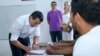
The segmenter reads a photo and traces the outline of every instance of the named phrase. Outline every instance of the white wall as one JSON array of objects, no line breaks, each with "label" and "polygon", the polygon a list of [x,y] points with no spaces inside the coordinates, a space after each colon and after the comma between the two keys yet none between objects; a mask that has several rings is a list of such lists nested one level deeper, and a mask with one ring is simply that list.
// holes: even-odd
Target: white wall
[{"label": "white wall", "polygon": [[[36,10],[36,6],[33,2],[35,1],[31,2],[32,1],[28,2],[23,2],[16,0],[11,1],[13,0],[0,0],[0,27],[1,25],[0,30],[0,41],[2,39],[7,40],[8,38],[9,29],[11,26],[14,20],[19,16],[26,14],[31,13],[35,10]],[[10,3],[11,3],[11,4],[10,5]]]},{"label": "white wall", "polygon": [[27,1],[15,0],[0,0],[0,6],[5,6],[18,5],[25,5],[30,4],[34,4],[34,0],[32,1]]}]

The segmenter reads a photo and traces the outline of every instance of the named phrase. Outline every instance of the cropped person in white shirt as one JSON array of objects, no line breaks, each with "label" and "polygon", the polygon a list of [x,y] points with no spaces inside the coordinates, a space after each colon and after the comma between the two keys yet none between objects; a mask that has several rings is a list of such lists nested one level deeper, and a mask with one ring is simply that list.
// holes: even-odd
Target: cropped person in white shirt
[{"label": "cropped person in white shirt", "polygon": [[40,32],[40,28],[39,24],[43,21],[43,16],[42,12],[38,11],[35,11],[31,14],[29,14],[21,16],[16,19],[16,21],[15,21],[10,29],[9,34],[9,41],[12,53],[12,56],[23,56],[32,49],[29,47],[30,43],[29,37],[30,35],[34,35],[33,40],[33,42],[32,47],[35,48],[36,48],[39,40]]},{"label": "cropped person in white shirt", "polygon": [[71,19],[73,27],[75,28],[73,29],[76,29],[81,35],[77,40],[74,46],[73,51],[73,56],[100,56],[100,0],[72,0],[71,6],[72,6],[71,10],[72,14],[71,12],[72,18]]}]

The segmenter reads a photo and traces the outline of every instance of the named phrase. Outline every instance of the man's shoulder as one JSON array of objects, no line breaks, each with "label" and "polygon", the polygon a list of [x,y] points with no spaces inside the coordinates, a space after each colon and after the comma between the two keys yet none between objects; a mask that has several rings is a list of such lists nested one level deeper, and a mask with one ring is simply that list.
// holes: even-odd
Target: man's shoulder
[{"label": "man's shoulder", "polygon": [[93,28],[92,30],[85,34],[81,36],[77,39],[76,44],[81,45],[81,44],[84,45],[92,45],[89,43],[95,43],[100,42],[99,39],[100,41],[99,35],[100,37],[100,29],[99,31],[100,26]]},{"label": "man's shoulder", "polygon": [[17,22],[21,24],[23,24],[27,19],[27,17],[28,19],[30,14],[25,14],[27,15],[22,15],[17,18],[16,21]]},{"label": "man's shoulder", "polygon": [[51,10],[49,11],[47,12],[50,13],[53,11]]},{"label": "man's shoulder", "polygon": [[61,12],[61,10],[57,9],[58,12]]},{"label": "man's shoulder", "polygon": [[30,14],[24,14],[26,15],[22,15],[18,17],[18,19],[23,18],[29,17]]},{"label": "man's shoulder", "polygon": [[[98,49],[100,46],[99,46],[100,38],[98,38],[100,35],[98,37],[94,37],[94,35],[92,35],[90,36],[90,35],[84,35],[84,36],[79,37],[79,39],[76,42],[74,46],[74,50],[73,53],[74,53],[74,56],[79,55],[79,56],[82,56],[82,55],[85,56],[89,54],[89,56],[92,56],[92,54],[96,52],[96,49]],[[79,50],[80,52],[78,52]],[[91,52],[91,51],[93,51]],[[94,52],[92,53],[92,52]],[[95,48],[96,48],[96,49]],[[91,53],[91,54],[90,53]],[[94,56],[94,55],[93,56]]]},{"label": "man's shoulder", "polygon": [[[100,29],[100,26],[95,27],[87,33],[79,37],[77,40],[74,46],[74,50],[73,53],[74,53],[74,56],[76,55],[82,56],[82,55],[86,56],[87,54],[89,54],[89,56],[92,56],[93,53],[95,53],[98,49],[100,49],[99,47],[100,47],[99,45],[100,39],[99,36],[100,36],[100,30],[99,30]],[[78,51],[80,51],[79,53]],[[92,53],[90,54],[90,53]],[[96,49],[97,49],[97,50]],[[91,52],[92,51],[92,52]],[[98,54],[99,54],[99,53]],[[94,56],[94,55],[93,56]]]},{"label": "man's shoulder", "polygon": [[[61,10],[57,9],[56,12],[60,12],[61,14]],[[47,13],[52,13],[54,11],[51,10]]]}]

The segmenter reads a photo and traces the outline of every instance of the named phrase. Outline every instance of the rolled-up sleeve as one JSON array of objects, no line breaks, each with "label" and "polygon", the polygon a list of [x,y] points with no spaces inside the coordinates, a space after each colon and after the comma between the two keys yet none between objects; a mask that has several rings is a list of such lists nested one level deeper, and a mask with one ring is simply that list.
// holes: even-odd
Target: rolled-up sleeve
[{"label": "rolled-up sleeve", "polygon": [[18,39],[21,31],[22,29],[22,25],[17,22],[15,22],[12,26],[10,30],[11,36],[10,41],[14,41]]},{"label": "rolled-up sleeve", "polygon": [[41,25],[37,26],[35,32],[34,36],[40,36],[40,26]]}]

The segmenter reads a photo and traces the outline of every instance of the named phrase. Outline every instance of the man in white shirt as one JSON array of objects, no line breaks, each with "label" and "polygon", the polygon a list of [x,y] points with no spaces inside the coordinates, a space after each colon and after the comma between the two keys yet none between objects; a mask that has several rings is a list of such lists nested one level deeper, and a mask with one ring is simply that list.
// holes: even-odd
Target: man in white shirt
[{"label": "man in white shirt", "polygon": [[81,35],[77,40],[74,46],[73,51],[73,56],[100,56],[100,0],[72,0],[71,6],[72,6],[71,10],[71,14],[72,18],[71,19],[74,29],[76,29]]},{"label": "man in white shirt", "polygon": [[32,47],[35,48],[37,47],[38,42],[40,34],[40,28],[39,24],[43,21],[43,16],[42,12],[38,11],[34,11],[32,14],[24,15],[17,18],[16,21],[15,21],[10,29],[9,36],[9,41],[12,53],[12,56],[23,56],[32,49],[29,47],[30,43],[29,37],[30,35],[34,35],[33,40],[33,42]]}]

